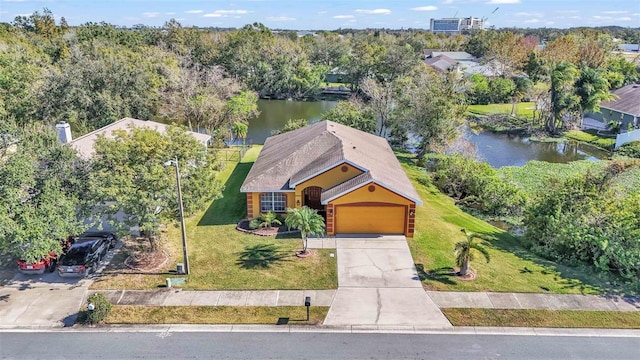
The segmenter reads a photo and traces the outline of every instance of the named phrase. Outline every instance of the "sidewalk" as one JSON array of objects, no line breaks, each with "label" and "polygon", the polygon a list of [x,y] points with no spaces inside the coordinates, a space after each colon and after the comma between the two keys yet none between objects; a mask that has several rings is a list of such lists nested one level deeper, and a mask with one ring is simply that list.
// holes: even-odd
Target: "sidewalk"
[{"label": "sidewalk", "polygon": [[[336,290],[266,290],[244,291],[189,291],[174,288],[165,290],[146,291],[136,290],[107,290],[93,291],[104,293],[113,304],[122,305],[188,306],[303,306],[305,297],[310,295],[312,306],[331,306]],[[640,297],[601,296],[597,295],[577,295],[518,293],[458,292],[449,292],[427,291],[426,293],[439,308],[477,308],[575,310],[630,311],[640,311]]]},{"label": "sidewalk", "polygon": [[640,297],[631,297],[588,295],[562,294],[513,293],[469,292],[449,292],[427,291],[428,296],[434,301],[439,308],[483,308],[506,309],[538,309],[561,310],[592,310],[615,311],[640,311]]}]

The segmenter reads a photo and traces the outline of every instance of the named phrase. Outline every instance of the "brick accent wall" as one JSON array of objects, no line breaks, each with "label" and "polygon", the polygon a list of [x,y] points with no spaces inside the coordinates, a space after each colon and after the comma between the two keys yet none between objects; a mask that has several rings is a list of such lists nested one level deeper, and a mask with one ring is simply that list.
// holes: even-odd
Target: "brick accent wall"
[{"label": "brick accent wall", "polygon": [[247,217],[248,219],[252,219],[254,218],[253,209],[253,195],[252,193],[248,193],[246,194],[247,200],[246,198],[247,204]]},{"label": "brick accent wall", "polygon": [[326,233],[329,235],[335,235],[334,224],[334,214],[335,216],[334,210],[334,206],[333,204],[329,204],[327,205],[326,206]]}]

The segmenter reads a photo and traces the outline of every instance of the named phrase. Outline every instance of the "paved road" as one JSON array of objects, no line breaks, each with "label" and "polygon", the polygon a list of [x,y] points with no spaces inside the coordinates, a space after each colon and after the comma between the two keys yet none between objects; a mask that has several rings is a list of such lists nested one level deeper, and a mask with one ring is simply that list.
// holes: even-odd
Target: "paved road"
[{"label": "paved road", "polygon": [[451,328],[450,323],[431,299],[426,294],[419,279],[405,236],[363,236],[359,237],[336,237],[338,264],[338,287],[324,324],[333,326],[350,325],[419,325],[423,327],[442,328]]},{"label": "paved road", "polygon": [[158,332],[153,333],[135,332],[85,332],[79,333],[59,331],[42,333],[0,333],[0,358],[41,359],[46,354],[46,359],[182,359],[186,358],[241,359],[474,359],[638,359],[640,355],[640,338],[515,336],[493,335],[412,335],[388,334],[264,333]]}]

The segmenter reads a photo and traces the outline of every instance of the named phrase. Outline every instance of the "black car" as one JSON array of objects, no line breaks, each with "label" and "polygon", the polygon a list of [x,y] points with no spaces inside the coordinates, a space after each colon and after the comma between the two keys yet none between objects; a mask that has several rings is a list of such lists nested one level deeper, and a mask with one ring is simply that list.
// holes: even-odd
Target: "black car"
[{"label": "black car", "polygon": [[79,236],[80,238],[97,237],[102,237],[106,239],[109,243],[109,249],[113,249],[116,245],[118,240],[117,236],[114,233],[106,231],[88,231]]},{"label": "black car", "polygon": [[107,254],[111,244],[111,240],[107,237],[98,236],[94,237],[89,237],[83,235],[77,238],[58,262],[58,273],[61,277],[76,276],[86,276],[96,271],[102,258]]}]

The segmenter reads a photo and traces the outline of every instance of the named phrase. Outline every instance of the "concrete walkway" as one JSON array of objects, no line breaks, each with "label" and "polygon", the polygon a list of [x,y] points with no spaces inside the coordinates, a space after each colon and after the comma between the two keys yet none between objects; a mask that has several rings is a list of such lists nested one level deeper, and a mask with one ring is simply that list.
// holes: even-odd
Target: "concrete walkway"
[{"label": "concrete walkway", "polygon": [[483,308],[506,309],[539,309],[562,310],[593,310],[616,311],[640,311],[640,297],[601,296],[595,295],[551,294],[519,293],[464,292],[443,292],[427,291],[428,296],[441,308]]},{"label": "concrete walkway", "polygon": [[347,325],[368,326],[394,326],[411,325],[432,328],[450,328],[451,324],[424,291],[413,262],[405,236],[370,236],[368,237],[341,237],[336,239],[338,270],[338,288],[324,323],[328,326],[343,326]]},{"label": "concrete walkway", "polygon": [[307,295],[312,298],[312,306],[331,306],[336,290],[266,290],[244,291],[185,291],[174,289],[150,291],[132,290],[106,290],[94,291],[103,293],[113,304],[122,305],[182,306],[304,306],[304,300]]}]

